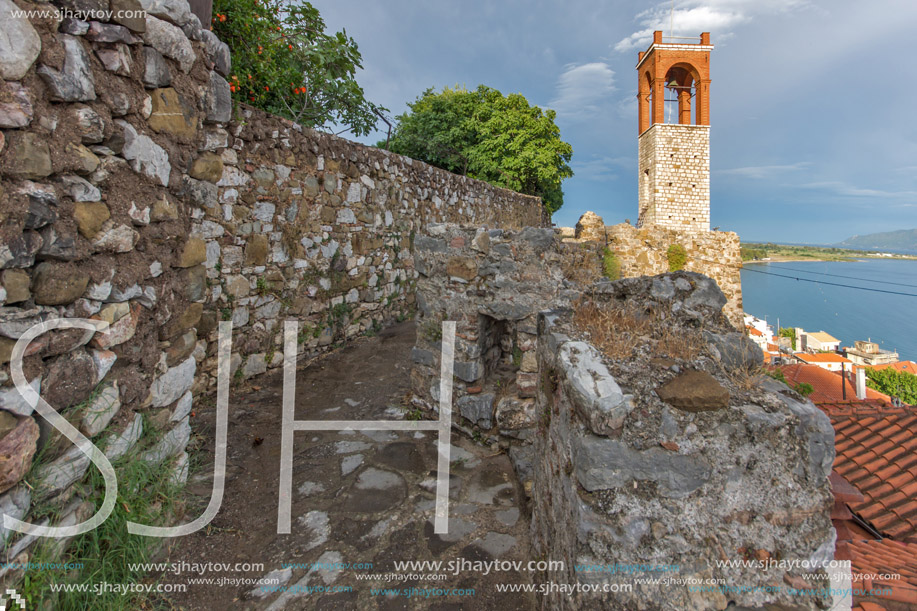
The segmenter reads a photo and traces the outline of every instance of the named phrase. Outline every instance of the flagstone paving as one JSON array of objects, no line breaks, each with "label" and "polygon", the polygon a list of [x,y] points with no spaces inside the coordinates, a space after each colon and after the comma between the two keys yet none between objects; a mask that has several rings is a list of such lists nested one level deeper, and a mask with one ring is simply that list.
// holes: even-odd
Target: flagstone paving
[{"label": "flagstone paving", "polygon": [[[170,595],[166,602],[179,609],[201,609],[534,609],[534,598],[495,592],[497,583],[531,583],[531,576],[524,571],[491,571],[488,576],[471,571],[403,571],[396,577],[394,561],[460,561],[531,560],[528,513],[525,498],[506,455],[494,446],[479,445],[456,430],[452,432],[449,533],[433,534],[437,456],[435,431],[303,431],[294,434],[292,534],[277,535],[277,506],[279,485],[282,373],[277,370],[231,391],[226,490],[220,512],[206,529],[177,540],[163,550],[160,561],[194,563],[264,563],[263,571],[212,571],[201,577],[214,579],[214,586],[188,582],[199,575],[160,573],[160,583],[190,583],[186,593]],[[365,420],[404,419],[411,414],[403,408],[409,387],[411,346],[414,342],[414,324],[406,323],[350,345],[302,367],[297,375],[296,420]],[[214,409],[198,408],[193,424],[204,460],[190,480],[186,521],[200,515],[209,499],[212,481]],[[430,596],[430,590],[474,589],[473,596]],[[323,569],[335,563],[372,563],[371,568]],[[278,591],[266,591],[251,582],[266,578],[279,584]],[[373,595],[374,588],[400,589],[400,595]],[[442,580],[420,579],[418,573],[442,573]],[[375,574],[375,580],[358,579]]]}]

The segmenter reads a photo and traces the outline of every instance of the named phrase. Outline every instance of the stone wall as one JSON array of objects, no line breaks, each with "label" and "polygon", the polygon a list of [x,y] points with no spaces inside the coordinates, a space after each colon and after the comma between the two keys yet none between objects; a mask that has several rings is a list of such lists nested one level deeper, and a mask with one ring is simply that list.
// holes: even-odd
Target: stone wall
[{"label": "stone wall", "polygon": [[700,125],[655,124],[640,135],[638,143],[638,172],[639,188],[638,227],[658,226],[680,231],[710,231],[710,220],[709,125]]},{"label": "stone wall", "polygon": [[742,318],[741,265],[740,243],[739,236],[733,232],[708,231],[700,232],[683,232],[656,226],[638,228],[625,223],[606,227],[607,245],[614,252],[620,263],[621,278],[655,275],[669,271],[667,252],[671,245],[680,244],[685,247],[687,254],[686,270],[701,273],[714,279],[728,299],[723,311],[737,328],[743,328]]},{"label": "stone wall", "polygon": [[[12,386],[9,364],[14,343],[35,323],[73,317],[98,319],[111,325],[108,333],[72,329],[51,331],[35,340],[27,350],[23,371],[34,389],[115,461],[144,460],[172,471],[177,484],[186,478],[192,409],[215,378],[217,321],[235,322],[233,365],[239,376],[253,375],[279,362],[278,320],[291,316],[302,320],[301,351],[316,351],[410,313],[415,272],[411,246],[425,223],[447,220],[515,226],[544,224],[541,201],[438,170],[417,162],[306,129],[250,109],[233,109],[229,84],[231,61],[228,48],[202,26],[184,1],[112,0],[113,22],[60,19],[55,4],[78,10],[93,3],[40,3],[0,0],[0,366],[0,508],[26,521],[32,509],[55,505],[54,524],[80,521],[93,511],[92,490],[84,486],[89,461],[35,412]],[[12,543],[5,560],[28,558],[33,540],[2,529],[0,542]],[[146,12],[146,18],[129,17],[120,10]],[[13,14],[20,9],[36,11],[28,17]]]},{"label": "stone wall", "polygon": [[[601,306],[628,308],[652,319],[657,329],[699,339],[697,350],[674,359],[650,336],[626,358],[610,358],[590,343],[590,331],[569,312],[548,312],[538,318],[537,363],[540,379],[535,410],[541,426],[534,438],[533,535],[536,557],[566,560],[566,571],[545,578],[569,584],[632,584],[637,579],[659,579],[657,585],[636,584],[631,592],[616,589],[613,594],[553,593],[545,597],[543,609],[592,609],[613,600],[615,608],[724,610],[731,601],[737,608],[824,609],[831,598],[790,595],[788,588],[825,588],[828,576],[804,580],[800,573],[824,573],[822,569],[752,568],[719,568],[716,561],[767,560],[811,561],[816,568],[833,559],[835,534],[828,516],[833,499],[828,479],[834,456],[832,424],[813,404],[772,380],[746,385],[743,370],[760,354],[744,335],[734,332],[718,312],[726,300],[713,282],[699,274],[681,273],[599,284],[588,293]],[[733,586],[732,591],[691,591],[689,584]],[[631,572],[603,570],[615,566],[637,567]],[[574,565],[595,567],[594,571],[575,571]]]},{"label": "stone wall", "polygon": [[[236,337],[232,371],[241,366],[241,376],[249,377],[281,364],[281,331],[277,321],[290,317],[302,320],[301,350],[314,352],[339,341],[374,330],[412,311],[417,274],[412,250],[426,223],[457,222],[510,228],[544,224],[540,200],[440,170],[423,163],[301,127],[247,107],[222,136],[220,154],[204,153],[184,183],[187,195],[201,204],[192,214],[192,235],[204,241],[206,278],[204,326],[211,341],[218,319],[233,320]],[[215,372],[216,358],[207,359],[203,368],[209,375]]]},{"label": "stone wall", "polygon": [[536,361],[536,316],[540,310],[571,305],[579,295],[572,278],[580,277],[588,259],[595,261],[589,283],[598,278],[598,253],[562,243],[551,229],[527,228],[520,231],[464,227],[452,224],[436,224],[425,227],[427,235],[416,238],[415,258],[419,279],[417,289],[417,342],[413,352],[412,384],[415,402],[427,410],[438,409],[440,376],[441,326],[443,320],[456,320],[455,375],[453,397],[458,424],[481,434],[497,434],[516,439],[529,439],[537,424],[534,407],[535,388],[537,384]]}]

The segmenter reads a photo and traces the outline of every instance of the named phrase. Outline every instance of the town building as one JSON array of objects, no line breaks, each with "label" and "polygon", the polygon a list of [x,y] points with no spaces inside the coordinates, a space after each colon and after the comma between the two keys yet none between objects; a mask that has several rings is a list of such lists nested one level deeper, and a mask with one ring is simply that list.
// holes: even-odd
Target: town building
[{"label": "town building", "polygon": [[793,354],[793,356],[798,362],[810,365],[814,365],[831,372],[853,371],[854,364],[849,360],[835,353],[816,353],[812,354],[803,352]]},{"label": "town building", "polygon": [[870,341],[862,341],[856,340],[854,348],[845,347],[843,352],[846,358],[859,365],[870,367],[889,364],[899,361],[899,357],[898,353],[894,351],[884,350],[879,348],[878,344]]},{"label": "town building", "polygon": [[805,332],[804,330],[797,328],[797,350],[810,353],[821,352],[837,352],[840,347],[840,340],[823,331],[815,332]]}]

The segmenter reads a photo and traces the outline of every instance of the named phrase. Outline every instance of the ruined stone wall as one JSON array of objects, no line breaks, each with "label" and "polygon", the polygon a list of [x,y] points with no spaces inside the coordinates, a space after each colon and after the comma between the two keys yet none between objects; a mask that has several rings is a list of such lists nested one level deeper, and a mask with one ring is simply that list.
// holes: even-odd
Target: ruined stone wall
[{"label": "ruined stone wall", "polygon": [[[610,594],[556,593],[545,596],[543,609],[613,608],[714,610],[728,607],[822,609],[831,598],[791,595],[789,587],[815,590],[828,584],[822,565],[833,559],[835,534],[828,516],[833,500],[828,479],[834,457],[833,428],[824,413],[779,383],[742,384],[745,364],[761,354],[745,336],[732,330],[718,314],[725,299],[710,278],[683,272],[650,278],[636,278],[598,285],[589,292],[592,300],[650,315],[661,329],[683,336],[704,328],[698,348],[674,359],[650,337],[625,358],[610,358],[589,341],[591,328],[575,324],[570,312],[548,312],[539,317],[537,344],[539,378],[535,412],[541,425],[533,447],[532,526],[536,556],[567,561],[565,572],[545,577],[570,584],[633,584],[635,579],[659,579],[658,585],[636,584],[631,592],[619,589]],[[814,569],[717,567],[717,561],[804,560]],[[688,587],[711,582],[733,587],[729,592]],[[634,567],[633,572],[602,570],[614,566]],[[803,580],[801,573],[819,573],[822,577]],[[593,571],[574,571],[574,565],[595,567]],[[710,354],[702,349],[703,342],[711,344]]]},{"label": "ruined stone wall", "polygon": [[[457,423],[471,431],[525,440],[530,438],[536,426],[534,398],[537,381],[535,352],[537,347],[535,326],[537,313],[546,308],[569,306],[579,294],[570,278],[581,275],[583,269],[570,269],[575,256],[587,256],[578,245],[566,245],[554,236],[553,230],[529,227],[520,231],[465,227],[452,224],[433,224],[425,227],[426,235],[417,237],[415,244],[415,261],[419,275],[417,291],[417,343],[412,352],[412,384],[415,402],[429,410],[438,409],[440,377],[441,327],[443,320],[456,320],[455,374],[453,397]],[[598,278],[598,266],[594,265],[590,283]],[[593,250],[590,257],[597,263],[599,254]],[[583,259],[578,259],[577,268],[585,267]]]},{"label": "ruined stone wall", "polygon": [[606,227],[608,247],[614,252],[620,263],[621,277],[626,278],[665,273],[669,271],[667,253],[670,245],[679,244],[685,247],[687,254],[685,270],[701,273],[714,279],[728,299],[723,311],[733,324],[742,329],[741,257],[739,236],[733,232],[682,232],[656,226],[638,228],[624,223]]},{"label": "ruined stone wall", "polygon": [[[313,352],[409,313],[415,276],[412,245],[422,223],[447,220],[515,226],[544,224],[540,201],[438,170],[417,162],[306,129],[247,108],[232,116],[229,50],[191,14],[185,1],[111,0],[112,23],[55,16],[56,4],[72,9],[94,5],[0,0],[0,393],[0,509],[22,520],[37,506],[55,505],[55,521],[78,522],[94,510],[84,481],[90,462],[13,389],[9,365],[16,339],[37,322],[76,317],[108,322],[111,331],[54,330],[36,339],[25,353],[24,374],[31,386],[115,461],[145,460],[173,471],[176,484],[185,481],[194,398],[211,386],[216,367],[216,325],[221,319],[234,321],[233,369],[245,377],[279,363],[278,320],[292,316],[304,321],[300,349]],[[0,541],[13,543],[5,560],[28,557],[31,540],[1,529]],[[31,468],[40,447],[41,465]],[[37,11],[28,16],[15,15],[21,9]]]},{"label": "ruined stone wall", "polygon": [[639,204],[638,227],[658,226],[681,231],[710,231],[709,125],[655,124],[639,136],[638,147]]}]

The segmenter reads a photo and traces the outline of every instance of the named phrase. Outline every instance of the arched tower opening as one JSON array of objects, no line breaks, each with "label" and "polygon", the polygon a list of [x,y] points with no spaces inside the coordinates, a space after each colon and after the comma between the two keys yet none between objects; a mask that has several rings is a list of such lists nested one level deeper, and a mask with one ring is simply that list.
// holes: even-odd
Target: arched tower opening
[{"label": "arched tower opening", "polygon": [[639,189],[638,226],[659,225],[685,231],[709,231],[709,66],[710,52],[713,47],[708,33],[701,34],[700,39],[664,38],[661,31],[657,31],[649,48],[638,55],[638,79]]}]

